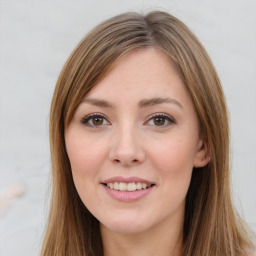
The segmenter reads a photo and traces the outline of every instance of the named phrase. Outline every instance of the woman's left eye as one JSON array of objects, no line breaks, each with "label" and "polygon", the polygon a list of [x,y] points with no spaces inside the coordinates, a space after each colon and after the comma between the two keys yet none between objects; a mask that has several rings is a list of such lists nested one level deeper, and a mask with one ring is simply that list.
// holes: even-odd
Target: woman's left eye
[{"label": "woman's left eye", "polygon": [[171,117],[169,115],[157,114],[159,115],[155,115],[150,118],[146,123],[150,125],[160,127],[164,127],[175,123],[175,120]]}]

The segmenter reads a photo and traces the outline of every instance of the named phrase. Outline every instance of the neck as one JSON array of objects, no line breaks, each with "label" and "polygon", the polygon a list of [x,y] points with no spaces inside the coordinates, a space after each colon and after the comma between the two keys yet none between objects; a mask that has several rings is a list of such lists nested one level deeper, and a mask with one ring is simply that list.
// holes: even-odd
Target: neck
[{"label": "neck", "polygon": [[[173,225],[168,225],[165,221],[161,226],[161,224],[151,228],[151,229],[141,233],[131,234],[127,234],[115,232],[102,225],[101,226],[101,232],[104,252],[104,256],[112,256],[116,255],[129,256],[156,256],[154,255],[163,256],[180,256],[181,254],[183,242],[183,235],[182,231],[183,225],[183,219],[176,222],[171,224]],[[168,229],[165,227],[169,227]]]}]

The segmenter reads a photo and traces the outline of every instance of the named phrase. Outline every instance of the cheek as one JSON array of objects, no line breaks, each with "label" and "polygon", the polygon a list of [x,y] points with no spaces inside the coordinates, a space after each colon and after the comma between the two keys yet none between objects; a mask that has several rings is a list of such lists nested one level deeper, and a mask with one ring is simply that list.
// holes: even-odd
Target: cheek
[{"label": "cheek", "polygon": [[71,169],[74,182],[76,189],[81,199],[86,206],[94,205],[93,200],[96,198],[91,199],[91,195],[95,195],[98,188],[100,177],[100,171],[102,168],[103,162],[106,156],[105,149],[101,143],[97,140],[86,139],[82,136],[78,134],[69,134],[66,137],[66,147],[69,159],[71,165]]},{"label": "cheek", "polygon": [[166,193],[170,193],[179,197],[178,195],[185,196],[190,183],[195,153],[192,145],[183,140],[171,140],[171,142],[167,142],[159,144],[155,144],[154,149],[152,149],[151,154],[154,167],[159,173],[163,183],[165,186]]},{"label": "cheek", "polygon": [[84,139],[84,137],[77,134],[69,134],[66,138],[66,147],[71,167],[72,174],[75,186],[78,193],[81,199],[86,206],[90,208],[91,204],[97,207],[95,204],[95,198],[90,195],[95,195],[99,184],[99,180],[100,171],[102,168],[102,164],[106,155],[106,151],[102,144],[95,140],[88,139]]},{"label": "cheek", "polygon": [[172,139],[174,140],[169,140],[170,142],[167,140],[161,143],[162,142],[155,144],[151,151],[150,156],[151,154],[151,159],[154,159],[154,162],[162,169],[164,173],[168,174],[171,172],[170,171],[175,173],[176,171],[179,172],[186,171],[187,168],[192,169],[195,155],[195,150],[193,145],[191,145],[184,140]]},{"label": "cheek", "polygon": [[106,150],[104,144],[99,140],[94,140],[89,137],[85,138],[78,134],[71,136],[66,136],[66,145],[68,156],[70,161],[71,167],[73,174],[81,176],[85,175],[86,176],[93,175],[98,170],[101,163],[106,156]]}]

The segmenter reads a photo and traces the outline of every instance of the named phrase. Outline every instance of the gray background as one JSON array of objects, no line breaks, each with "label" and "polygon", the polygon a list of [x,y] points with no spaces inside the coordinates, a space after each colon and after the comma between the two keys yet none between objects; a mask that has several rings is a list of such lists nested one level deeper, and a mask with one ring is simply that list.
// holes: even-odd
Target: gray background
[{"label": "gray background", "polygon": [[167,0],[152,1],[132,0],[128,1],[112,0],[105,1],[59,0],[29,0],[0,0],[0,196],[4,194],[8,187],[17,182],[23,184],[25,192],[23,196],[14,200],[8,210],[0,219],[0,256],[27,255],[38,255],[47,211],[47,190],[49,182],[50,164],[48,136],[48,122],[50,101],[57,77],[65,61],[73,49],[85,34],[98,23],[111,16],[127,11],[140,11],[161,10],[168,11],[184,21],[195,33],[205,46],[215,65],[222,81],[230,112],[232,144],[232,163],[233,193],[237,207],[251,227],[256,231],[256,90],[256,1],[250,0]]}]

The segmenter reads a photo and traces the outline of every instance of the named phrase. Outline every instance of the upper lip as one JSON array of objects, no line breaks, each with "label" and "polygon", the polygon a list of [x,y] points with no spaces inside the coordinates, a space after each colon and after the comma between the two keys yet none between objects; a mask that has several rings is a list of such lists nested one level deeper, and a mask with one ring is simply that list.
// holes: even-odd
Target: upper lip
[{"label": "upper lip", "polygon": [[149,185],[154,184],[155,184],[155,183],[145,179],[139,177],[133,176],[135,177],[130,177],[114,176],[116,177],[112,177],[104,180],[100,183],[106,184],[107,183],[122,182],[126,183],[137,182],[145,183]]}]

